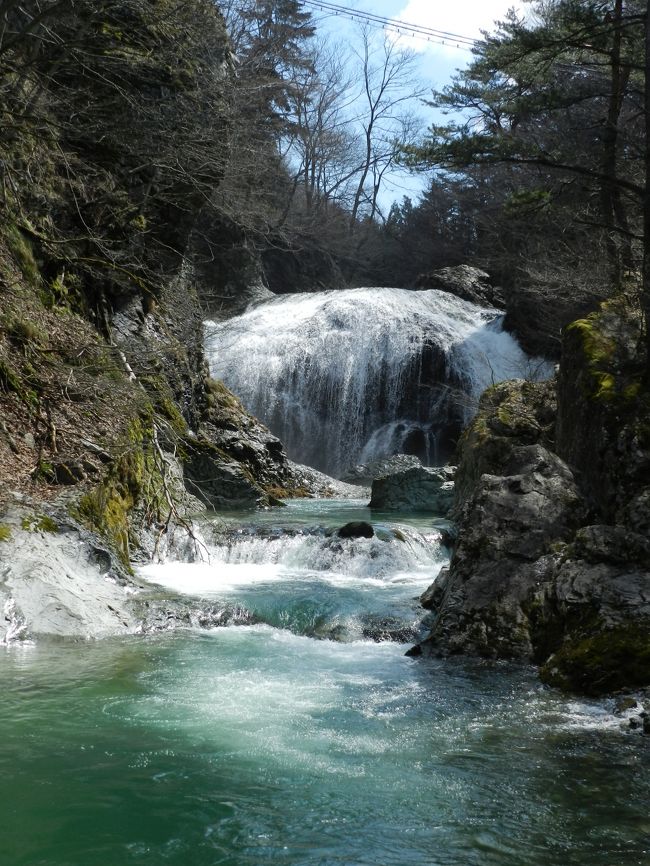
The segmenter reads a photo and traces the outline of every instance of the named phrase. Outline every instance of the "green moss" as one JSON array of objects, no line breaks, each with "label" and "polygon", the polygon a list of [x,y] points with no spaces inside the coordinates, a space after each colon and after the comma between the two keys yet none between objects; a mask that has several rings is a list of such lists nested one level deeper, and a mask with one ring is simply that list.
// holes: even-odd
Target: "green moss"
[{"label": "green moss", "polygon": [[628,401],[632,401],[636,400],[640,393],[641,389],[641,382],[636,381],[627,385],[623,390],[623,395],[624,399]]},{"label": "green moss", "polygon": [[175,403],[170,398],[163,398],[155,405],[158,410],[170,423],[172,427],[176,432],[181,434],[185,433],[187,429],[187,425],[181,413]]},{"label": "green moss", "polygon": [[3,321],[3,326],[10,340],[25,350],[27,346],[32,345],[38,348],[46,341],[45,335],[41,329],[29,321],[18,318],[8,318]]},{"label": "green moss", "polygon": [[596,382],[596,389],[593,398],[597,400],[611,400],[615,397],[616,393],[615,387],[616,383],[615,377],[610,373],[597,372],[593,374]]},{"label": "green moss", "polygon": [[108,23],[103,23],[101,27],[101,31],[103,35],[115,40],[120,41],[123,39],[123,31],[112,25]]},{"label": "green moss", "polygon": [[21,521],[21,526],[24,531],[40,531],[52,533],[57,533],[59,530],[59,525],[50,517],[46,515],[34,515],[31,517],[23,517]]},{"label": "green moss", "polygon": [[601,311],[573,323],[567,327],[567,332],[579,334],[587,373],[583,380],[583,386],[586,397],[597,402],[615,404],[619,408],[624,408],[623,404],[636,401],[641,389],[641,383],[638,377],[631,380],[629,368],[627,372],[624,358],[619,357],[621,353],[617,348],[615,339],[606,332],[612,328],[611,318],[615,315],[620,317],[626,312],[620,306],[627,301],[617,298],[601,305]]},{"label": "green moss", "polygon": [[32,286],[37,287],[41,281],[40,272],[33,253],[32,247],[23,234],[16,226],[11,224],[5,228],[5,236],[7,243],[17,265],[26,279]]},{"label": "green moss", "polygon": [[545,683],[567,691],[573,691],[591,695],[601,695],[623,688],[641,687],[650,684],[650,621],[624,623],[614,628],[602,629],[591,636],[567,640],[540,670],[540,676]]},{"label": "green moss", "polygon": [[178,406],[173,400],[169,384],[163,375],[145,375],[139,379],[145,387],[153,403],[151,411],[155,411],[160,416],[168,421],[174,432],[181,435],[187,433],[187,424]]},{"label": "green moss", "polygon": [[606,337],[598,326],[598,314],[593,314],[584,319],[577,320],[567,326],[566,331],[579,333],[582,340],[582,346],[588,363],[592,366],[608,362],[613,359],[615,352],[615,342],[610,338]]},{"label": "green moss", "polygon": [[136,507],[144,513],[146,523],[163,521],[167,517],[168,508],[161,469],[156,461],[152,444],[153,429],[152,424],[153,411],[150,406],[148,411],[130,424],[122,452],[113,465],[108,477],[99,485],[81,498],[75,514],[86,526],[103,536],[114,548],[125,566],[130,569],[130,552],[134,542],[131,530],[131,515]]},{"label": "green moss", "polygon": [[53,464],[50,461],[40,460],[38,464],[37,474],[49,482],[54,482],[56,475]]},{"label": "green moss", "polygon": [[14,392],[26,406],[31,407],[38,405],[39,399],[38,393],[34,389],[29,387],[30,383],[22,378],[7,362],[0,359],[0,389],[6,392]]},{"label": "green moss", "polygon": [[230,409],[243,411],[242,405],[238,398],[226,387],[224,383],[219,380],[208,378],[205,384],[207,394],[213,396],[214,402]]},{"label": "green moss", "polygon": [[7,362],[0,359],[0,388],[5,391],[12,391],[20,395],[22,393],[23,389],[21,380],[19,376]]},{"label": "green moss", "polygon": [[143,214],[139,214],[130,220],[130,225],[134,230],[139,232],[143,232],[147,230],[147,220]]},{"label": "green moss", "polygon": [[4,524],[0,524],[0,542],[6,542],[10,540],[12,534],[11,529],[8,525]]},{"label": "green moss", "polygon": [[77,514],[84,524],[104,537],[111,543],[126,566],[130,569],[130,536],[129,515],[139,500],[145,479],[145,431],[142,423],[138,418],[130,426],[128,432],[128,445],[115,463],[108,478],[94,489],[82,497],[78,505]]},{"label": "green moss", "polygon": [[82,281],[76,274],[63,270],[50,282],[44,286],[40,292],[40,300],[46,308],[62,311],[71,311],[83,314],[85,310],[85,305]]}]

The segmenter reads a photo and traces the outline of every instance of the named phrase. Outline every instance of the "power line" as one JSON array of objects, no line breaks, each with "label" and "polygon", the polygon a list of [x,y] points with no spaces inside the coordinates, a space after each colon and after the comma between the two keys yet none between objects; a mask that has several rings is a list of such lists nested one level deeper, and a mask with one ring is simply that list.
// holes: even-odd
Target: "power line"
[{"label": "power line", "polygon": [[340,5],[321,0],[302,0],[303,4],[317,9],[330,15],[346,17],[352,20],[361,20],[369,24],[398,34],[426,40],[437,44],[452,45],[462,50],[470,50],[477,40],[473,38],[447,31],[413,24],[396,19],[392,19]]}]

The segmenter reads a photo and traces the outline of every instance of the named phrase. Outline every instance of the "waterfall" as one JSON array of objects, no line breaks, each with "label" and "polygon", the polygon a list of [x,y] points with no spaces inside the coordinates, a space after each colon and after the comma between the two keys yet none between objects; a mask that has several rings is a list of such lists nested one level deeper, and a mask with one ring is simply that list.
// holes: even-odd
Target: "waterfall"
[{"label": "waterfall", "polygon": [[414,291],[392,288],[363,288],[347,290],[279,296],[223,323],[206,322],[206,348],[212,375],[220,379],[282,440],[291,458],[336,476],[357,463],[401,452],[417,454],[428,465],[446,460],[457,435],[474,412],[481,392],[496,381],[529,376],[533,365],[514,339],[502,329],[499,310],[481,308],[440,290]]}]

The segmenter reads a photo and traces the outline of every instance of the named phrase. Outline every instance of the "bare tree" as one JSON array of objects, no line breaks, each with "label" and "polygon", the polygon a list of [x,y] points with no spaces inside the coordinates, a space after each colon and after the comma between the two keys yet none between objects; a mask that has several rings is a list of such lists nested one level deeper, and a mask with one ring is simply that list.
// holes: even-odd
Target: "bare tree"
[{"label": "bare tree", "polygon": [[296,81],[294,96],[295,113],[288,132],[283,140],[283,154],[293,172],[294,190],[304,202],[307,214],[324,211],[332,203],[343,206],[350,201],[352,179],[359,173],[362,163],[362,156],[350,126],[350,93],[353,83],[346,69],[346,60],[343,47],[335,45],[330,46],[321,43],[311,54],[312,68]]},{"label": "bare tree", "polygon": [[363,159],[353,198],[350,215],[350,233],[354,232],[361,208],[367,201],[370,216],[375,217],[381,182],[401,151],[400,143],[413,138],[415,120],[410,108],[414,100],[424,96],[425,90],[415,84],[415,70],[416,56],[414,52],[405,50],[387,33],[380,42],[367,26],[361,29],[361,49],[355,53],[359,62],[362,93],[359,101],[358,118],[362,131]]}]

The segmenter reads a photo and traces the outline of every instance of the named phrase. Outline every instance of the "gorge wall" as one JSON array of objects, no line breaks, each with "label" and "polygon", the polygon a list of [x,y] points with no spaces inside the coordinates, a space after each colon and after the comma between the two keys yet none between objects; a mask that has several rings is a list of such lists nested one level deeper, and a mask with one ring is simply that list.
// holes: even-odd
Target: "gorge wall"
[{"label": "gorge wall", "polygon": [[520,658],[540,664],[545,682],[593,695],[650,682],[650,545],[648,541],[650,442],[648,435],[650,404],[644,380],[644,359],[639,355],[640,318],[635,297],[622,295],[602,305],[600,311],[566,328],[558,384],[506,383],[490,388],[482,397],[479,413],[462,438],[455,507],[460,533],[449,568],[424,596],[422,602],[438,614],[432,632],[418,649],[425,653],[467,653],[496,658]]},{"label": "gorge wall", "polygon": [[229,148],[231,69],[228,41],[222,17],[213,3],[121,2],[66,4],[21,30],[21,11],[16,12],[16,37],[4,51],[0,82],[5,108],[17,120],[0,131],[3,218],[0,228],[0,557],[3,563],[0,602],[12,603],[13,619],[20,622],[19,595],[33,612],[27,568],[15,569],[14,552],[47,543],[49,532],[69,535],[66,551],[74,550],[74,541],[103,550],[96,585],[108,574],[123,583],[133,559],[153,553],[148,534],[159,541],[191,511],[207,506],[256,507],[303,483],[292,471],[281,444],[220,384],[211,380],[203,356],[201,295],[208,291],[197,232],[218,231],[219,213],[211,204],[221,182]]}]

